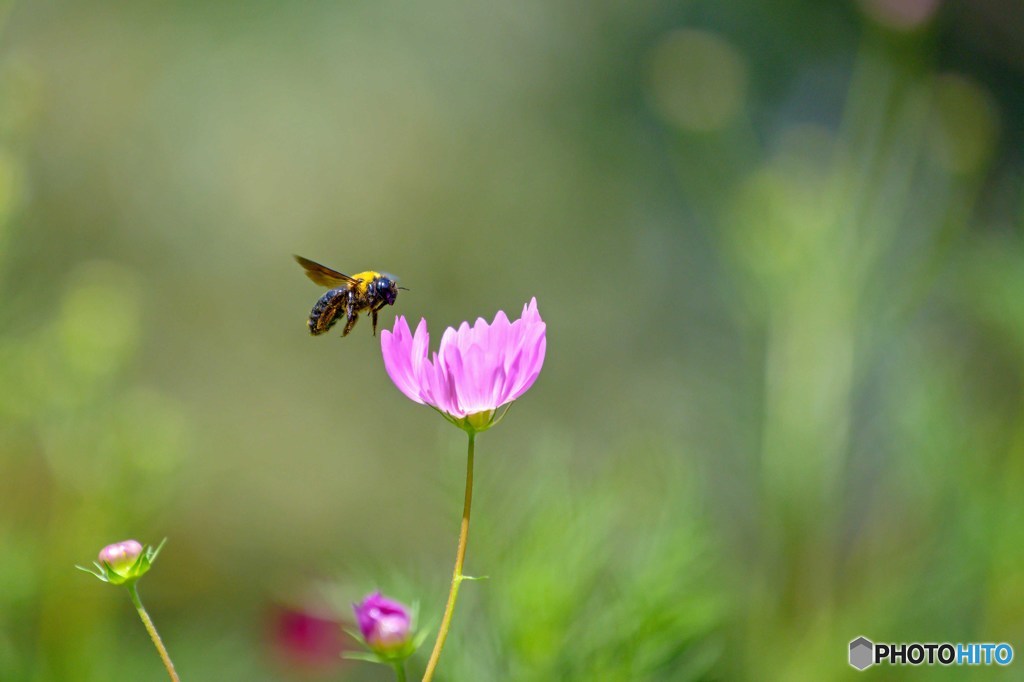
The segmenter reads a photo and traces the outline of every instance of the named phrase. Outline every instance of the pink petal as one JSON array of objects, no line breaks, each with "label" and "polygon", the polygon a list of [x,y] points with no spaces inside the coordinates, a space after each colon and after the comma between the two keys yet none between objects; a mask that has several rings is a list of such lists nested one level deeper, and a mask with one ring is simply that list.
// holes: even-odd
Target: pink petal
[{"label": "pink petal", "polygon": [[[419,393],[419,386],[412,368],[411,351],[412,340],[407,322],[402,315],[396,319],[393,333],[383,329],[381,336],[381,346],[386,371],[398,389],[409,398],[417,402],[422,403]],[[426,322],[421,321],[421,328]]]},{"label": "pink petal", "polygon": [[459,355],[461,375],[456,382],[460,408],[466,415],[484,411],[495,408],[489,404],[489,395],[492,382],[486,362],[486,354],[484,348],[480,345],[475,343]]}]

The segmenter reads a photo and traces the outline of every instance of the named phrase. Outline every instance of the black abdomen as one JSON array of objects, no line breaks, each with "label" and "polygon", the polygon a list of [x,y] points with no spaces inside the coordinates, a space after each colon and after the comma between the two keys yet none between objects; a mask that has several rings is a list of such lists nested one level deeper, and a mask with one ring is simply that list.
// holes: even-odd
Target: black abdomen
[{"label": "black abdomen", "polygon": [[314,305],[311,311],[308,324],[311,335],[318,335],[327,332],[337,321],[344,311],[348,295],[348,289],[343,287],[330,290],[323,295]]}]

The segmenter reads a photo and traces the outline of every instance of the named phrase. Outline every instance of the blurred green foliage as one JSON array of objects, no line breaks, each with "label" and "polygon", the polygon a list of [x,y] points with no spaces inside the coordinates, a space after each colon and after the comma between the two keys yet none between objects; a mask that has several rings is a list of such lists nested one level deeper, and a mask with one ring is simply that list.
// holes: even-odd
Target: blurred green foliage
[{"label": "blurred green foliage", "polygon": [[365,320],[350,338],[309,338],[302,324],[318,294],[289,257],[297,252],[343,270],[386,269],[408,286],[393,312],[428,319],[436,339],[448,324],[518,308],[535,294],[549,329],[547,367],[507,420],[479,440],[477,503],[466,571],[491,578],[465,585],[439,680],[845,679],[848,641],[1024,641],[1024,435],[1020,426],[1024,400],[1024,181],[1024,14],[1018,1],[860,0],[844,2],[441,3],[0,3],[0,586],[0,681],[160,679],[163,671],[125,596],[72,569],[115,540],[170,541],[140,589],[184,680],[387,679],[387,671],[356,664],[310,668],[275,641],[274,610],[297,597],[345,620],[351,602],[377,587],[437,615],[444,598],[461,499],[461,435],[391,387]]}]

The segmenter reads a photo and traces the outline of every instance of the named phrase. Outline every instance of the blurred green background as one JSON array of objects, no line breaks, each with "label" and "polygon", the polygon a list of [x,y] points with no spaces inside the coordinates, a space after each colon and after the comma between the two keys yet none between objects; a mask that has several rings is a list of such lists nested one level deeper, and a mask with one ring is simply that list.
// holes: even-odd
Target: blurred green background
[{"label": "blurred green background", "polygon": [[[548,360],[537,384],[478,446],[478,490],[466,572],[491,579],[465,585],[438,680],[850,680],[848,641],[994,641],[1024,647],[1024,12],[1020,0],[662,1],[108,3],[0,0],[0,681],[161,680],[165,674],[125,594],[74,570],[114,540],[170,541],[140,590],[185,680],[388,680],[388,669],[336,660],[287,618],[351,619],[348,604],[375,588],[421,607],[425,623],[436,623],[450,576],[464,475],[464,435],[393,388],[365,319],[349,338],[309,338],[304,322],[319,293],[290,258],[295,252],[345,271],[389,270],[410,288],[381,319],[427,317],[433,332],[537,298],[548,327]],[[934,668],[916,672],[950,679],[1009,671]],[[883,667],[874,675],[902,680],[908,670]]]}]

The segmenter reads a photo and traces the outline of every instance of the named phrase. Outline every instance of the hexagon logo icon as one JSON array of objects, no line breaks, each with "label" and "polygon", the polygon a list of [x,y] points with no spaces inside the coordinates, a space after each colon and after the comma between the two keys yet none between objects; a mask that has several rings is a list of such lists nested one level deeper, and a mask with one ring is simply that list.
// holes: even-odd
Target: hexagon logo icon
[{"label": "hexagon logo icon", "polygon": [[865,637],[861,636],[850,642],[849,647],[849,664],[853,667],[862,671],[873,664],[873,643]]}]

